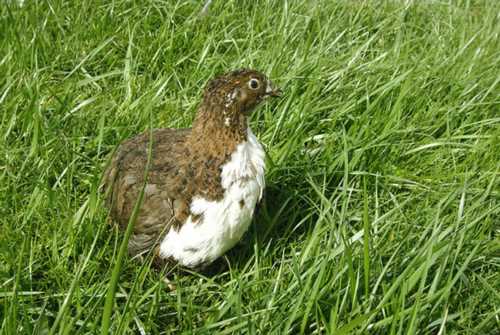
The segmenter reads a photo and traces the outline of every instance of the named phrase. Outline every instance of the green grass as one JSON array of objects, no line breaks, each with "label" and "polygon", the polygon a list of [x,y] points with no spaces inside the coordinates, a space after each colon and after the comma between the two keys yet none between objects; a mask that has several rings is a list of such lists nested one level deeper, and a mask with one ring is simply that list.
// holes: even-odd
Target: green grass
[{"label": "green grass", "polygon": [[[498,334],[500,322],[500,2],[496,1],[213,1],[209,16],[199,17],[203,1],[32,1],[21,7],[9,0],[0,3],[0,334],[99,334],[109,315],[110,333],[288,334]],[[196,274],[176,277],[177,290],[169,293],[160,273],[118,255],[124,235],[106,223],[107,214],[98,191],[99,180],[110,153],[121,140],[152,127],[185,127],[191,124],[204,84],[216,74],[244,66],[262,70],[284,89],[284,98],[264,105],[252,115],[251,126],[267,150],[267,193],[252,226],[241,243],[227,254],[228,271],[211,276]],[[116,288],[113,284],[112,273],[116,262],[123,262]],[[116,296],[105,305],[106,295],[116,289]]]}]

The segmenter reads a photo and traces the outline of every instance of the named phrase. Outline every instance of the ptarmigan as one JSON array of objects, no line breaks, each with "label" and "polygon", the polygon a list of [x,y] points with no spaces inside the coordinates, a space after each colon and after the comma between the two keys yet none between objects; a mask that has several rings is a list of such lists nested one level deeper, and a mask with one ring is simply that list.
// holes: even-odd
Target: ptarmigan
[{"label": "ptarmigan", "polygon": [[[152,252],[156,264],[164,264],[173,261],[189,268],[201,268],[211,263],[236,244],[249,226],[257,203],[261,199],[264,188],[265,155],[261,144],[248,126],[248,116],[263,99],[282,94],[265,75],[254,70],[242,69],[212,79],[207,85],[191,129],[157,129],[152,132],[152,156],[146,181],[143,201],[128,244],[128,251],[131,256],[138,256]],[[150,133],[146,132],[122,143],[116,151],[110,165],[104,175],[103,185],[107,195],[106,203],[110,210],[111,217],[122,229],[126,228],[136,202],[144,183],[144,175],[147,163]]]}]

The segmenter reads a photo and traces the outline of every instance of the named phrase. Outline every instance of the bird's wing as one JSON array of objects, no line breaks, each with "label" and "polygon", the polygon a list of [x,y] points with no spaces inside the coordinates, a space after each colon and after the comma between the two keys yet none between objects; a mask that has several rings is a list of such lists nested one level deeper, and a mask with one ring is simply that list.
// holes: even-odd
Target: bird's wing
[{"label": "bird's wing", "polygon": [[[129,253],[133,256],[142,254],[147,252],[161,241],[161,237],[168,232],[172,226],[179,223],[178,218],[182,216],[186,206],[176,181],[179,179],[178,160],[183,154],[184,143],[190,129],[159,129],[152,132],[152,158],[145,186],[143,201],[134,225],[134,229],[128,245]],[[115,153],[109,166],[104,174],[103,183],[107,205],[110,211],[111,217],[122,229],[126,228],[144,183],[144,175],[147,163],[150,133],[146,132],[122,143]]]}]

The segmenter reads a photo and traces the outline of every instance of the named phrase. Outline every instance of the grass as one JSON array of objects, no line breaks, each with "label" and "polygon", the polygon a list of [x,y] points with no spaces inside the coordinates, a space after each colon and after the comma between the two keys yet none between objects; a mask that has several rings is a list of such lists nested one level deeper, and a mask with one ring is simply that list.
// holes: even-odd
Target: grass
[{"label": "grass", "polygon": [[[500,3],[496,1],[213,1],[208,16],[199,17],[202,1],[31,1],[21,6],[3,0],[0,9],[0,334],[89,334],[109,331],[115,334],[230,333],[329,334],[497,334],[500,327],[500,74]],[[228,271],[211,276],[196,274],[176,277],[177,290],[169,293],[160,273],[119,255],[124,234],[109,226],[98,188],[100,177],[112,149],[122,140],[151,127],[185,127],[191,124],[204,84],[216,74],[244,66],[262,70],[286,91],[283,99],[265,105],[252,115],[251,126],[267,150],[267,193],[252,226],[241,243],[227,254]],[[116,262],[122,264],[117,282],[111,279]],[[117,294],[105,305],[106,295],[115,289]]]}]

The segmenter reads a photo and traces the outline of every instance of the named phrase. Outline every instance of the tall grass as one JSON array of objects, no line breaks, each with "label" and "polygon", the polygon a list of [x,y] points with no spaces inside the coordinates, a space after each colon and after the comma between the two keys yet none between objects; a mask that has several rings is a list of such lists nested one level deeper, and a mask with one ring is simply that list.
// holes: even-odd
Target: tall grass
[{"label": "tall grass", "polygon": [[[391,334],[498,334],[500,312],[500,175],[500,6],[498,1],[212,1],[208,15],[201,15],[202,1],[31,1],[20,4],[4,0],[0,6],[0,334],[174,333]],[[261,69],[285,90],[281,101],[268,103],[253,114],[250,124],[267,150],[267,191],[249,233],[226,257],[227,269],[214,275],[194,274],[174,277],[177,289],[169,292],[162,279],[165,275],[119,255],[124,234],[106,223],[107,213],[98,190],[100,177],[110,153],[120,141],[151,127],[185,127],[191,124],[204,85],[213,75],[243,66]]]}]

